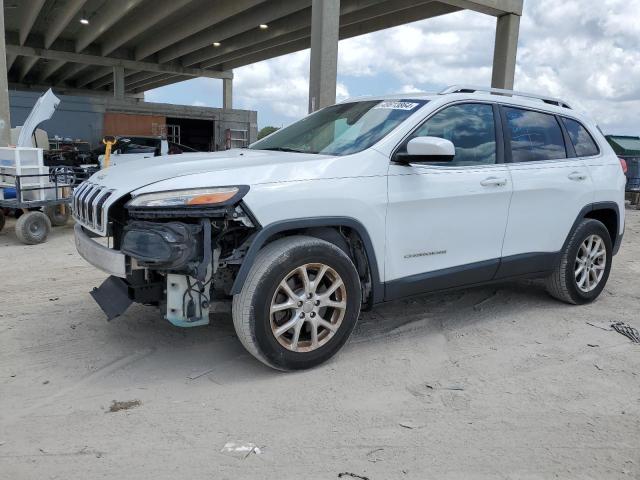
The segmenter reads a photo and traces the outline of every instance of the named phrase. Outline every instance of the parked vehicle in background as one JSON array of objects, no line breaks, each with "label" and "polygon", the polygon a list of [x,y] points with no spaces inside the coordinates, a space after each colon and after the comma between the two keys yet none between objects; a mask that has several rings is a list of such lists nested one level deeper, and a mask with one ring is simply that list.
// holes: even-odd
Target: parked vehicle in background
[{"label": "parked vehicle in background", "polygon": [[[525,277],[545,278],[550,295],[573,305],[595,301],[605,285],[624,230],[624,177],[619,160],[594,123],[560,100],[517,92],[453,86],[442,93],[354,99],[323,109],[243,149],[180,156],[151,168],[144,159],[102,170],[76,189],[73,200],[77,251],[89,262],[111,275],[92,295],[110,319],[123,313],[132,301],[157,306],[172,324],[184,327],[208,324],[211,303],[231,300],[235,332],[248,351],[266,365],[283,370],[309,368],[331,358],[347,340],[363,307],[412,295]],[[91,237],[110,237],[109,249]]]},{"label": "parked vehicle in background", "polygon": [[628,136],[608,135],[606,138],[616,154],[625,161],[627,167],[626,176],[627,177],[626,188],[626,192],[640,193],[640,137]]},{"label": "parked vehicle in background", "polygon": [[[116,143],[113,145],[110,162],[113,167],[124,162],[166,155],[172,155],[197,152],[196,150],[190,147],[173,142],[170,142],[161,137],[147,136],[116,136]],[[100,154],[99,159],[100,166],[103,166],[104,158],[104,154]]]}]

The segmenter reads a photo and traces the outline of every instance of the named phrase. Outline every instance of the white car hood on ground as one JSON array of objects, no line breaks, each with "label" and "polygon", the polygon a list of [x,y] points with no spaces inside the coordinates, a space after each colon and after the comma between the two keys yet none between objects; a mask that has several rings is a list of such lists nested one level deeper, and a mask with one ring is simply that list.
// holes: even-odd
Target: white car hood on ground
[{"label": "white car hood on ground", "polygon": [[[119,193],[124,194],[158,182],[169,180],[174,184],[184,184],[181,188],[191,188],[199,186],[229,185],[230,177],[234,177],[232,183],[241,184],[251,184],[289,181],[321,177],[325,175],[334,157],[319,155],[243,149],[235,149],[222,152],[202,153],[194,153],[164,156],[135,160],[99,171],[91,177],[89,181],[114,189]],[[181,177],[192,176],[188,181]]]}]

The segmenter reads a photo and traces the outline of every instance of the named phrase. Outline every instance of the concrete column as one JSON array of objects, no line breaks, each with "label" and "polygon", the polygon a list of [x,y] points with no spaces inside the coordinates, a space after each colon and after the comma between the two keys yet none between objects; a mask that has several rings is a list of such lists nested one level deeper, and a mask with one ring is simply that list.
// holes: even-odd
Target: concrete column
[{"label": "concrete column", "polygon": [[309,91],[309,102],[308,109],[309,113],[334,103],[336,98],[337,69],[340,11],[340,0],[312,0],[311,45]]},{"label": "concrete column", "polygon": [[5,34],[4,21],[4,9],[3,0],[0,0],[0,146],[9,146],[11,138],[10,108],[8,86],[8,76],[6,60]]},{"label": "concrete column", "polygon": [[492,84],[492,88],[513,89],[515,73],[520,21],[520,16],[513,14],[508,14],[498,17],[497,22],[493,65]]},{"label": "concrete column", "polygon": [[223,79],[223,110],[229,110],[233,108],[233,79]]},{"label": "concrete column", "polygon": [[113,87],[114,97],[118,99],[123,99],[125,94],[125,81],[124,66],[113,66]]}]

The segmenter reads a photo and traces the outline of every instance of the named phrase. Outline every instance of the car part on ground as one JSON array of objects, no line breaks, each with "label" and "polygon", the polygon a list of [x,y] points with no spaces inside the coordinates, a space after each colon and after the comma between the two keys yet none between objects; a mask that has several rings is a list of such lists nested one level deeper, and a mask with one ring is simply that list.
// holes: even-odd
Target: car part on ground
[{"label": "car part on ground", "polygon": [[632,342],[636,343],[640,343],[640,334],[638,330],[623,322],[616,322],[610,326],[617,332],[629,338]]}]

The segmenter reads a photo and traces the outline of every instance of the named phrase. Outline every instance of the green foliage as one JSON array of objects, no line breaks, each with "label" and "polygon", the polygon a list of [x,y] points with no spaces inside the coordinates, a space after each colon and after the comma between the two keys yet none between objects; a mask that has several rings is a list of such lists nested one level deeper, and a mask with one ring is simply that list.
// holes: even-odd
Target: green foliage
[{"label": "green foliage", "polygon": [[258,140],[259,140],[272,133],[280,129],[278,128],[280,127],[268,126],[264,126],[258,133]]}]

